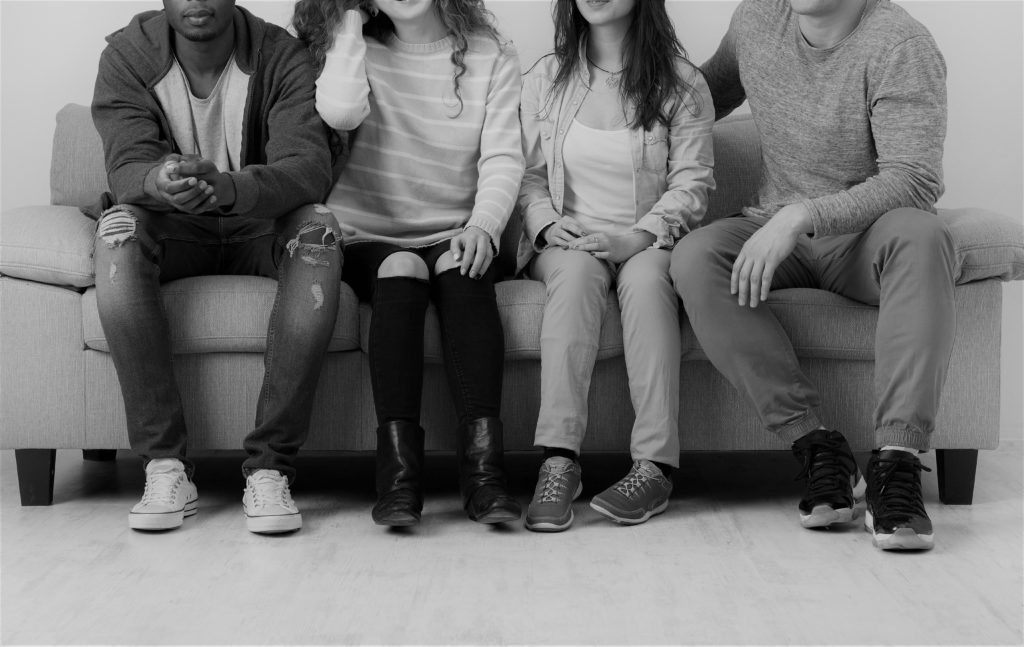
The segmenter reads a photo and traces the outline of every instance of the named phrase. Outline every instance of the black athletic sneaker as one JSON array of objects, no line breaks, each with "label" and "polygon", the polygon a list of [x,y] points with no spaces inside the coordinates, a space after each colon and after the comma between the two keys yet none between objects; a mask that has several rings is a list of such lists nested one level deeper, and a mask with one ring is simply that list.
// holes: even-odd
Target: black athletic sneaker
[{"label": "black athletic sneaker", "polygon": [[933,547],[933,526],[923,506],[920,472],[931,470],[921,464],[917,456],[901,450],[874,450],[868,464],[867,512],[865,516],[865,529],[873,533],[874,545],[883,550],[927,550]]},{"label": "black athletic sneaker", "polygon": [[847,523],[857,519],[864,507],[865,483],[851,450],[844,436],[839,431],[817,430],[805,435],[793,443],[793,453],[804,465],[797,479],[807,479],[807,485],[803,499],[799,503],[800,521],[802,526],[808,528],[823,528],[835,523]]}]

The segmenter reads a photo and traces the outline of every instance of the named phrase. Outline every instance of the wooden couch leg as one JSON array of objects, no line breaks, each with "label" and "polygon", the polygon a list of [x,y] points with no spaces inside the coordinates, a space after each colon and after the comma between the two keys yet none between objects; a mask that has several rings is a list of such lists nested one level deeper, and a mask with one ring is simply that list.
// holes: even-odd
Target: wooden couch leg
[{"label": "wooden couch leg", "polygon": [[947,505],[968,505],[972,504],[977,464],[978,450],[964,449],[938,449],[936,453],[940,500]]},{"label": "wooden couch leg", "polygon": [[15,449],[15,455],[18,479],[22,506],[46,506],[52,503],[53,495],[56,449]]},{"label": "wooden couch leg", "polygon": [[116,460],[116,456],[117,450],[111,449],[83,449],[83,459],[89,461],[107,462]]}]

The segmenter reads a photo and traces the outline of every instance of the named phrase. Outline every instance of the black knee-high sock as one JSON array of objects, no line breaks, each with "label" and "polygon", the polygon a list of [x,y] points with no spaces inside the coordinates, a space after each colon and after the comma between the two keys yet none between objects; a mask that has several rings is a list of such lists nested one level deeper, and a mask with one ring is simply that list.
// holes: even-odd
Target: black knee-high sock
[{"label": "black knee-high sock", "polygon": [[484,417],[498,417],[500,413],[504,355],[504,333],[498,312],[493,282],[493,271],[478,279],[462,276],[457,268],[437,275],[433,285],[433,297],[438,308],[440,317],[446,370],[460,423],[464,424]]},{"label": "black knee-high sock", "polygon": [[373,309],[369,334],[369,359],[374,400],[379,426],[389,421],[402,419],[419,423],[423,375],[423,343],[425,315],[429,299],[429,283],[418,279],[401,277],[376,279],[372,303]]}]

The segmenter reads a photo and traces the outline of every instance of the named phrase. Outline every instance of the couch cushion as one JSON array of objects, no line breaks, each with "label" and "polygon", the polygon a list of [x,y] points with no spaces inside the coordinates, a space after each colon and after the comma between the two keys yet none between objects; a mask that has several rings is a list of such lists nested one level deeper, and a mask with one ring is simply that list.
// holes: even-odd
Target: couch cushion
[{"label": "couch cushion", "polygon": [[990,278],[1007,281],[1024,279],[1024,224],[1004,215],[979,209],[940,209],[939,214],[945,221],[953,239],[957,255],[956,282],[960,284]]},{"label": "couch cushion", "polygon": [[81,214],[77,207],[61,206],[30,206],[5,210],[0,217],[0,274],[7,276],[53,285],[81,288],[93,285],[93,242],[96,222]]},{"label": "couch cushion", "polygon": [[[169,282],[161,288],[170,325],[173,352],[177,354],[228,352],[246,352],[261,353],[266,350],[267,327],[276,294],[277,282],[269,278],[250,276],[223,276],[219,275],[188,278]],[[339,312],[328,348],[331,352],[359,349],[358,303],[354,293],[347,284],[341,283]],[[105,352],[110,350],[99,320],[94,287],[83,295],[83,326],[86,347]]]},{"label": "couch cushion", "polygon": [[101,139],[93,123],[89,107],[78,104],[68,104],[57,113],[50,172],[51,204],[82,207],[94,204],[108,188]]}]

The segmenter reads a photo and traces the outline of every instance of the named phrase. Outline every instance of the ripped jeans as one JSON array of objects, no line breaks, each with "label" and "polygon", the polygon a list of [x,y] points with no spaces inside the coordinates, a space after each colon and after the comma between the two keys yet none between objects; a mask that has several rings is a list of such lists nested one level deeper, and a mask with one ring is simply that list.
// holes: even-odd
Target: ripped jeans
[{"label": "ripped jeans", "polygon": [[322,205],[307,205],[275,220],[152,212],[133,205],[119,205],[105,211],[97,226],[95,250],[96,292],[99,315],[122,390],[131,448],[146,461],[157,458],[179,458],[191,476],[193,466],[186,456],[187,434],[179,391],[173,374],[171,334],[160,290],[161,283],[192,276],[222,274],[266,276],[279,282],[267,333],[264,379],[256,408],[255,427],[243,441],[248,456],[242,467],[246,475],[257,469],[275,469],[294,479],[294,458],[307,435],[314,393],[338,310],[342,254],[335,217]]}]

